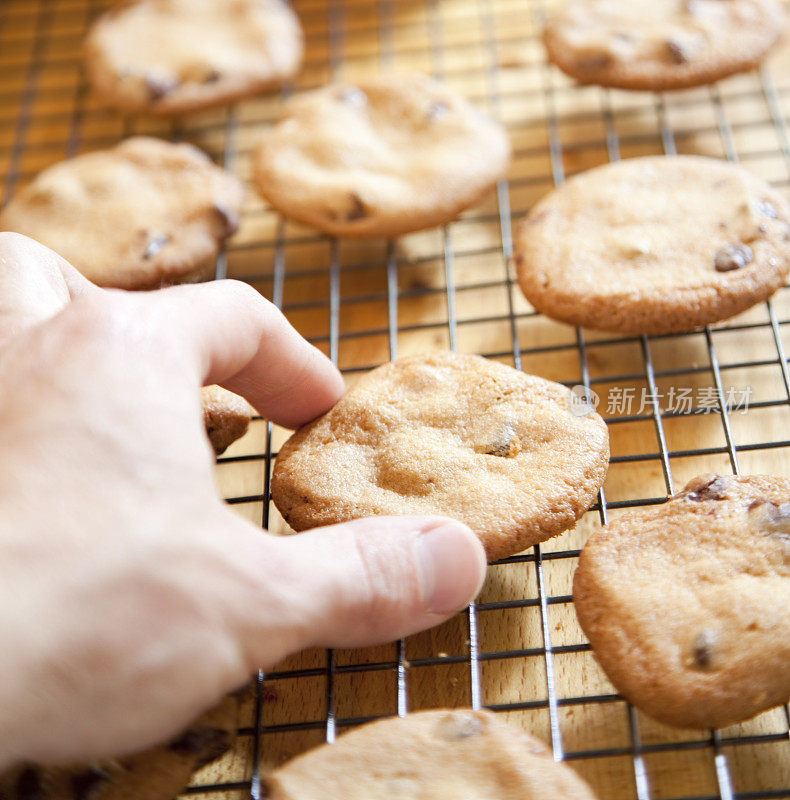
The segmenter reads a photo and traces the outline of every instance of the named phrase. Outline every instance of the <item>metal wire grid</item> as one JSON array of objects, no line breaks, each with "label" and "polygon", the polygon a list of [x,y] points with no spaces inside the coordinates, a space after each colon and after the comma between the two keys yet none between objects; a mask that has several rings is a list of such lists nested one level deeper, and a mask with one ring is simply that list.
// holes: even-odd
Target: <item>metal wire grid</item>
[{"label": "metal wire grid", "polygon": [[[445,305],[447,321],[413,325],[418,330],[445,328],[451,349],[457,349],[459,326],[484,321],[504,321],[508,326],[511,350],[483,353],[494,358],[510,357],[518,369],[526,356],[576,351],[578,358],[578,380],[588,387],[629,380],[645,380],[651,400],[647,413],[621,415],[606,419],[611,426],[647,421],[653,424],[659,451],[612,456],[612,465],[659,461],[666,495],[608,501],[602,491],[594,510],[604,525],[611,510],[660,503],[674,490],[672,459],[725,454],[734,473],[739,472],[739,453],[790,447],[790,440],[763,441],[736,446],[724,389],[724,372],[778,365],[786,398],[755,403],[752,408],[778,409],[790,404],[790,376],[781,328],[790,322],[780,316],[775,300],[766,303],[767,322],[737,322],[724,327],[748,336],[763,328],[770,332],[777,357],[721,363],[715,345],[716,328],[703,331],[708,364],[656,370],[652,350],[658,341],[672,337],[598,338],[591,341],[583,330],[576,330],[575,342],[528,347],[521,339],[519,323],[533,312],[518,312],[510,264],[513,250],[510,201],[513,185],[541,181],[540,175],[515,180],[497,186],[497,213],[493,216],[474,211],[465,220],[493,222],[499,227],[502,276],[458,287],[455,276],[456,257],[475,254],[455,249],[453,225],[443,228],[441,260],[445,287],[400,288],[399,270],[406,263],[395,241],[387,242],[385,259],[342,264],[338,241],[330,242],[328,302],[304,301],[299,309],[328,312],[328,334],[312,337],[337,363],[342,342],[355,336],[386,335],[389,358],[397,357],[399,337],[408,327],[399,323],[399,303],[423,296]],[[725,735],[713,730],[706,737],[644,744],[637,711],[628,705],[628,746],[570,750],[564,747],[560,710],[569,706],[610,704],[622,700],[615,694],[560,696],[555,679],[554,656],[589,651],[589,644],[552,645],[550,607],[570,604],[571,596],[550,594],[544,568],[549,561],[577,558],[579,549],[550,550],[540,547],[498,563],[532,571],[538,596],[478,603],[467,611],[468,647],[463,655],[438,654],[406,661],[406,642],[398,642],[396,659],[340,665],[330,650],[325,666],[258,674],[252,724],[241,731],[253,741],[250,780],[192,785],[189,794],[238,790],[262,798],[261,767],[266,755],[265,735],[288,730],[324,729],[326,741],[333,741],[339,728],[361,723],[372,717],[337,717],[337,679],[347,673],[392,672],[396,682],[397,714],[404,715],[409,709],[409,676],[420,668],[451,664],[467,665],[470,704],[477,709],[486,703],[480,664],[494,661],[542,658],[545,670],[546,697],[486,705],[500,712],[547,709],[551,744],[556,759],[581,761],[623,756],[632,760],[634,794],[640,800],[654,798],[647,758],[651,754],[713,749],[717,791],[683,800],[790,798],[790,783],[778,788],[740,792],[734,787],[726,749],[742,745],[790,741],[790,709],[784,707],[785,729],[767,733]],[[80,80],[69,109],[42,118],[34,113],[35,100],[47,91],[39,86],[40,73],[54,61],[46,56],[56,11],[72,12],[83,23],[107,4],[96,0],[64,0],[0,6],[0,37],[23,17],[34,16],[28,57],[22,62],[22,91],[0,89],[0,107],[9,102],[16,107],[10,146],[0,150],[5,160],[5,199],[12,195],[18,183],[31,176],[22,166],[24,155],[38,148],[73,155],[86,145],[94,147],[112,143],[118,136],[88,138],[82,134],[85,115],[102,113],[88,107],[84,81]],[[669,449],[664,425],[669,419],[693,415],[700,409],[665,411],[658,400],[657,380],[710,371],[714,382],[725,445],[681,450]],[[265,724],[265,688],[282,680],[322,677],[326,684],[325,719],[295,723]],[[542,640],[540,647],[509,650],[482,651],[478,640],[482,614],[495,609],[538,609]],[[342,303],[369,301],[371,295],[342,296],[341,281],[361,272],[386,271],[386,325],[374,330],[341,332]],[[309,277],[320,270],[287,268],[286,248],[296,240],[280,218],[273,238],[231,246],[230,250],[268,248],[273,251],[272,271],[246,277],[251,282],[269,281],[272,301],[289,312],[284,300],[287,278]],[[346,62],[346,31],[360,4],[336,0],[327,4],[305,2],[297,6],[307,27],[307,18],[325,15],[330,76],[340,75]],[[557,111],[558,98],[575,88],[557,86],[551,67],[541,63],[541,86],[523,92],[540,93],[545,104],[551,170],[554,183],[562,183],[566,174],[562,124],[574,115]],[[486,101],[496,117],[509,91],[501,87],[495,3],[491,0],[468,2],[482,35],[485,60]],[[589,349],[637,343],[643,363],[642,371],[592,377]],[[261,503],[263,526],[270,524],[269,476],[274,457],[274,426],[266,422],[265,445],[260,452],[223,458],[220,463],[252,461],[264,464],[261,493],[227,498],[231,504]],[[759,86],[743,94],[759,94],[769,112],[790,177],[790,133],[780,104],[789,87],[779,89],[765,68],[759,72]],[[459,319],[456,307],[459,291],[478,291],[499,287],[507,294],[507,314]],[[426,0],[431,68],[437,77],[447,77],[445,36],[439,0]],[[271,119],[241,119],[234,109],[219,121],[204,124],[203,131],[221,127],[224,140],[222,156],[226,168],[234,169],[239,158],[238,135],[241,128]],[[388,69],[395,61],[394,33],[398,10],[395,0],[380,0],[377,5],[381,64]],[[739,154],[719,87],[712,86],[707,99],[715,111],[717,131],[727,158],[737,162]],[[618,160],[625,139],[619,133],[610,92],[601,89],[601,111],[605,132],[604,143],[609,159]],[[664,96],[654,97],[661,143],[667,155],[677,152],[677,138],[690,132],[672,129]],[[67,140],[30,142],[31,129],[67,117]],[[535,0],[522,6],[539,27],[543,4]],[[196,135],[196,125],[172,126],[172,137]],[[215,277],[228,274],[228,253],[220,255]],[[575,148],[597,146],[598,139],[574,143]],[[589,112],[580,112],[577,120],[595,122]],[[373,365],[356,365],[345,371],[362,371]],[[313,241],[320,237],[306,235],[300,241]],[[134,132],[129,122],[120,133]],[[693,96],[689,104],[704,102]]]}]

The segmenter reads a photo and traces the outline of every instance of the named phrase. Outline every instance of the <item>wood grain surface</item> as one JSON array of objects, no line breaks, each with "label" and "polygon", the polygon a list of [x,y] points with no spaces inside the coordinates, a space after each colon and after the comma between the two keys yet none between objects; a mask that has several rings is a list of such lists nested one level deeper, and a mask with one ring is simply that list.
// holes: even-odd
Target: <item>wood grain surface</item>
[{"label": "wood grain surface", "polygon": [[[569,385],[589,379],[610,425],[613,458],[600,508],[590,511],[574,530],[491,569],[474,617],[478,658],[470,659],[470,615],[465,613],[439,628],[408,639],[400,660],[398,644],[357,651],[300,653],[251,687],[235,752],[196,775],[190,792],[212,798],[247,798],[251,777],[365,719],[398,713],[398,665],[406,682],[400,698],[411,710],[472,703],[475,669],[479,669],[481,701],[545,741],[593,786],[601,800],[664,798],[790,798],[790,736],[786,706],[721,732],[673,730],[652,721],[620,699],[596,664],[577,622],[569,596],[577,551],[603,520],[637,503],[659,502],[697,473],[714,470],[787,473],[790,468],[790,386],[787,369],[790,291],[706,332],[641,339],[577,330],[536,315],[512,282],[511,225],[563,177],[618,158],[677,151],[736,159],[784,191],[790,186],[790,45],[779,46],[763,69],[708,87],[660,96],[577,87],[546,63],[538,35],[545,6],[536,0],[295,0],[306,33],[307,59],[295,87],[221,111],[197,114],[176,123],[124,119],[104,108],[85,90],[79,48],[88,22],[109,3],[89,0],[6,0],[0,4],[0,166],[6,198],[38,171],[70,154],[107,146],[134,132],[191,140],[249,182],[250,153],[260,132],[276,119],[284,96],[341,77],[349,80],[380,71],[418,69],[440,76],[507,124],[516,155],[507,181],[455,223],[393,241],[334,242],[276,216],[249,189],[242,226],[217,271],[250,282],[281,306],[297,329],[337,360],[351,384],[360,373],[396,355],[448,347],[483,354]],[[287,432],[256,419],[247,436],[232,447],[216,466],[219,489],[242,516],[281,534],[288,530],[268,501],[267,471]],[[749,411],[716,412],[717,397],[740,401],[748,391]],[[677,406],[681,390],[700,414]],[[617,404],[632,392],[631,409]]]}]

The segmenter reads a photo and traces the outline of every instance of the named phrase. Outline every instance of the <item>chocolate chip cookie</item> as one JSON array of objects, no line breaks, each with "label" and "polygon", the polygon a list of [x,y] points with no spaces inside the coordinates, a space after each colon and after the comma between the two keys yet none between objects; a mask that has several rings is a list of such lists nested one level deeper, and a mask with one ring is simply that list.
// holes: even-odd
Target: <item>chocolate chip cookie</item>
[{"label": "chocolate chip cookie", "polygon": [[630,511],[590,538],[581,555],[573,589],[576,613],[601,665],[617,689],[635,705],[662,722],[679,727],[719,727],[742,721],[790,698],[790,479],[761,475],[737,477],[710,474],[693,479],[674,499],[659,507]]},{"label": "chocolate chip cookie", "polygon": [[703,85],[756,66],[783,32],[784,14],[781,4],[775,0],[685,0],[567,0],[549,16],[543,35],[549,59],[569,75],[581,82],[628,89],[661,91]]},{"label": "chocolate chip cookie", "polygon": [[273,800],[323,800],[330,797],[346,800],[368,800],[375,798],[435,800],[483,798],[490,800],[593,800],[591,789],[568,767],[554,762],[551,753],[545,745],[520,730],[509,726],[491,712],[458,709],[426,711],[370,723],[344,734],[333,745],[325,745],[296,758],[271,774],[266,781],[268,799]]},{"label": "chocolate chip cookie", "polygon": [[251,409],[249,405],[243,398],[216,385],[204,387],[201,391],[201,396],[206,432],[216,455],[220,455],[235,441],[243,436],[247,431],[251,418]]},{"label": "chocolate chip cookie", "polygon": [[742,167],[715,159],[691,156],[637,158],[605,165],[573,177],[538,203],[520,226],[516,244],[516,263],[521,289],[536,309],[548,316],[575,325],[633,334],[657,334],[691,330],[732,316],[769,297],[783,284],[790,265],[790,207],[779,193]]},{"label": "chocolate chip cookie", "polygon": [[83,155],[59,163],[43,171],[0,212],[0,230],[14,231],[30,236],[63,256],[89,279],[100,286],[133,289],[153,288],[188,278],[214,264],[221,243],[237,230],[244,190],[237,178],[214,165],[206,154],[189,144],[174,144],[148,137],[133,137],[112,148]]},{"label": "chocolate chip cookie", "polygon": [[279,451],[272,480],[272,498],[285,519],[297,531],[368,516],[383,515],[438,514],[464,521],[478,534],[491,560],[511,555],[570,528],[594,501],[605,476],[609,455],[608,434],[603,420],[590,408],[585,415],[571,412],[571,392],[563,386],[477,356],[441,352],[404,358],[384,365],[364,376],[329,412],[298,430]]},{"label": "chocolate chip cookie", "polygon": [[283,119],[263,136],[254,157],[255,180],[260,193],[278,211],[325,232],[339,236],[360,237],[394,236],[447,222],[481,198],[507,170],[511,151],[505,130],[449,88],[425,76],[413,74],[373,78],[354,84],[335,84],[292,100],[286,107]]},{"label": "chocolate chip cookie", "polygon": [[106,103],[127,113],[174,115],[221,105],[278,86],[297,73],[302,57],[302,35],[298,20],[288,4],[279,0],[141,0],[112,10],[101,16],[91,28],[86,41],[86,62],[90,84]]},{"label": "chocolate chip cookie", "polygon": [[225,698],[221,704],[205,714],[186,731],[168,743],[126,758],[87,765],[60,767],[21,766],[0,777],[0,800],[171,800],[182,791],[194,771],[218,758],[230,749],[235,739],[238,723],[240,699],[236,693]]}]

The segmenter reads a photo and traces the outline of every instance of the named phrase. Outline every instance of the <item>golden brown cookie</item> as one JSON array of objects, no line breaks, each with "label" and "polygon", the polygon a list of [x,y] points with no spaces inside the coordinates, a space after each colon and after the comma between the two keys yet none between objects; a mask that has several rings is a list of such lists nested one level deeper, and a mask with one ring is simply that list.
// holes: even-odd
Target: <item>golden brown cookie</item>
[{"label": "golden brown cookie", "polygon": [[216,707],[205,714],[181,735],[165,744],[126,758],[89,765],[58,767],[21,766],[0,777],[0,800],[172,800],[187,784],[193,772],[221,756],[233,745],[238,727],[240,698],[236,693],[227,697]]},{"label": "golden brown cookie", "polygon": [[719,727],[742,721],[790,698],[790,479],[761,475],[740,477],[705,475],[692,480],[681,493],[664,505],[628,512],[591,537],[581,555],[574,582],[574,600],[577,616],[603,669],[617,689],[635,705],[662,722],[679,727]]},{"label": "golden brown cookie", "polygon": [[216,455],[220,455],[235,441],[243,436],[247,431],[251,418],[251,409],[249,405],[243,398],[216,385],[202,387],[201,396],[206,432]]},{"label": "golden brown cookie", "polygon": [[605,476],[609,456],[608,435],[604,422],[591,408],[584,416],[571,413],[571,392],[563,386],[477,356],[442,352],[404,358],[384,365],[365,375],[328,413],[299,429],[280,449],[272,478],[272,497],[286,521],[297,531],[368,516],[385,515],[437,514],[455,518],[469,525],[479,536],[490,560],[511,555],[570,528],[594,501]]},{"label": "golden brown cookie", "polygon": [[591,790],[569,767],[555,763],[547,746],[516,728],[510,727],[491,712],[458,709],[426,711],[374,722],[352,730],[330,745],[324,745],[294,759],[270,775],[266,781],[269,800],[324,800],[329,797],[347,800],[494,800],[595,800]]},{"label": "golden brown cookie", "polygon": [[265,133],[254,156],[254,177],[260,193],[278,211],[330,234],[352,237],[394,236],[447,222],[475,203],[505,174],[510,158],[510,146],[504,129],[451,89],[423,75],[410,74],[373,78],[352,85],[335,84],[291,100],[280,123]]},{"label": "golden brown cookie", "polygon": [[89,279],[100,286],[133,289],[153,288],[188,278],[214,264],[221,243],[238,229],[244,188],[234,176],[214,165],[206,154],[189,144],[174,144],[148,137],[133,137],[108,150],[98,151],[69,159],[44,170],[0,212],[0,230],[14,231],[30,236],[63,256]]},{"label": "golden brown cookie", "polygon": [[790,207],[780,194],[744,168],[720,160],[693,156],[635,158],[595,168],[572,178],[540,201],[520,226],[516,243],[516,263],[521,289],[536,309],[548,316],[575,325],[634,334],[653,334],[688,331],[732,316],[767,298],[783,284],[790,265]]},{"label": "golden brown cookie", "polygon": [[278,86],[297,73],[302,57],[302,35],[298,20],[288,4],[279,0],[141,0],[107,12],[93,24],[86,41],[86,64],[91,85],[105,102],[125,112],[159,115],[179,114],[225,104]]},{"label": "golden brown cookie", "polygon": [[703,85],[756,66],[783,32],[784,12],[778,0],[644,0],[565,0],[549,17],[544,34],[549,59],[569,75],[581,82],[628,89],[661,91]]}]

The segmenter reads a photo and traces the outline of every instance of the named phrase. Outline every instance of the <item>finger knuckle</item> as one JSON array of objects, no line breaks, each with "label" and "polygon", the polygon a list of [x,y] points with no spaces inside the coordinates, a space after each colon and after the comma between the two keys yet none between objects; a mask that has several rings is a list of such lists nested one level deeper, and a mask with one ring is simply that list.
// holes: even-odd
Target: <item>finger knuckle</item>
[{"label": "finger knuckle", "polygon": [[245,282],[233,279],[228,279],[215,284],[226,296],[228,300],[241,307],[256,309],[267,306],[268,302],[263,297],[254,287]]},{"label": "finger knuckle", "polygon": [[358,612],[361,624],[372,627],[387,623],[396,614],[413,605],[420,596],[416,569],[410,556],[410,549],[406,547],[399,548],[382,546],[365,533],[354,533],[353,538],[353,550],[359,566],[358,572],[359,580],[356,587]]},{"label": "finger knuckle", "polygon": [[28,237],[16,232],[8,231],[0,232],[0,250],[14,252],[30,245],[33,241]]}]

